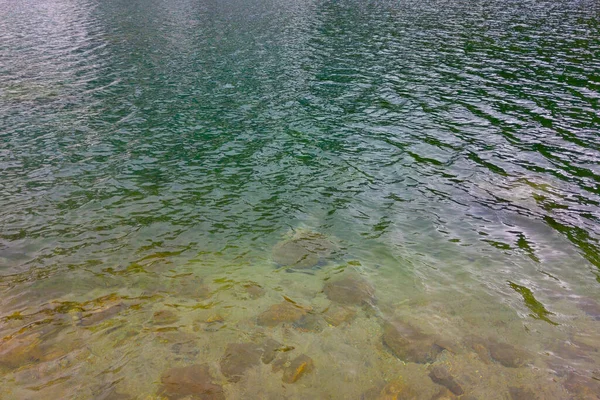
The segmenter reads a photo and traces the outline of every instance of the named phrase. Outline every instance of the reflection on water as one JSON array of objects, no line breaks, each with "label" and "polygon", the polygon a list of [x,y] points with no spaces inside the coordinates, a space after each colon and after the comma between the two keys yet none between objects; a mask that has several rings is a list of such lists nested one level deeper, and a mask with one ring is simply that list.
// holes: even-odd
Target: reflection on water
[{"label": "reflection on water", "polygon": [[599,7],[595,1],[318,1],[298,0],[208,1],[38,0],[27,2],[0,1],[0,360],[2,399],[151,399],[324,398],[373,399],[596,399],[600,390],[600,244],[600,149],[598,145],[600,82]]}]

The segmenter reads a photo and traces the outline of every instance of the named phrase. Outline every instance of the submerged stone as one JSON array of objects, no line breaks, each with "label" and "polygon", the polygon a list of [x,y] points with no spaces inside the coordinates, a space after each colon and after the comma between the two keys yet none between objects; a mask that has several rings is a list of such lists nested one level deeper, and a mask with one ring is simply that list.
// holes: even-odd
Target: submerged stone
[{"label": "submerged stone", "polygon": [[133,400],[133,396],[119,392],[113,387],[111,383],[107,389],[103,390],[101,389],[97,391],[99,393],[93,393],[94,399],[97,400]]},{"label": "submerged stone", "polygon": [[241,379],[248,369],[257,366],[261,362],[265,364],[271,363],[281,351],[285,351],[288,349],[294,349],[282,345],[278,342],[272,339],[268,339],[261,344],[251,343],[239,343],[229,344],[220,362],[221,373],[231,382],[237,382]]},{"label": "submerged stone", "polygon": [[229,344],[227,347],[224,355],[220,362],[221,373],[231,382],[238,382],[246,371],[260,363],[263,351],[259,345],[252,343],[237,343],[233,344]]},{"label": "submerged stone", "polygon": [[[442,387],[439,392],[434,395],[431,399],[432,400],[452,400],[457,398],[450,390],[445,387]],[[473,400],[468,398],[470,397],[463,398],[465,397],[461,397],[461,400],[466,399]]]},{"label": "submerged stone", "polygon": [[213,379],[211,375],[207,363],[200,365],[193,365],[185,367],[179,367],[173,368],[165,372],[161,377],[162,386],[158,394],[165,396],[170,400],[175,400],[189,398],[204,400],[225,400],[222,386],[212,383]]},{"label": "submerged stone", "polygon": [[14,338],[2,344],[0,348],[0,365],[6,368],[13,369],[32,363],[41,361],[43,357],[43,353],[41,347],[41,340],[38,335],[33,334],[31,335],[23,336]]},{"label": "submerged stone", "polygon": [[308,332],[320,332],[326,327],[326,323],[323,318],[319,316],[312,313],[308,313],[299,320],[294,322],[293,326],[297,329],[301,331]]},{"label": "submerged stone", "polygon": [[272,373],[276,373],[284,369],[287,363],[288,363],[289,358],[290,357],[286,354],[281,357],[277,358],[272,364]]},{"label": "submerged stone", "polygon": [[306,374],[310,372],[314,369],[314,365],[313,360],[309,357],[305,355],[300,355],[294,359],[289,366],[284,369],[283,374],[282,381],[289,384],[294,383],[299,379]]},{"label": "submerged stone", "polygon": [[295,348],[291,346],[285,346],[278,342],[272,339],[267,339],[262,345],[263,355],[261,356],[261,360],[264,364],[268,364],[272,362],[280,353],[290,351]]},{"label": "submerged stone", "polygon": [[444,366],[438,365],[431,368],[429,376],[433,382],[437,384],[445,387],[449,390],[454,394],[458,396],[462,395],[464,392],[462,388]]},{"label": "submerged stone", "polygon": [[534,400],[538,399],[538,398],[535,393],[531,390],[523,387],[509,387],[509,393],[511,400]]},{"label": "submerged stone", "polygon": [[210,287],[203,282],[203,280],[197,277],[190,277],[179,280],[178,284],[173,287],[174,292],[172,293],[178,296],[189,298],[197,300],[204,300],[211,297],[211,291]]},{"label": "submerged stone", "polygon": [[331,325],[336,327],[342,324],[342,323],[349,322],[355,318],[357,311],[353,308],[345,306],[332,305],[322,314],[326,322]]},{"label": "submerged stone", "polygon": [[506,367],[513,368],[524,366],[528,361],[529,356],[528,353],[513,346],[507,343],[491,342],[488,347],[490,355],[493,359]]},{"label": "submerged stone", "polygon": [[577,304],[578,308],[585,312],[588,316],[595,320],[600,320],[600,304],[597,302],[589,298],[581,298]]},{"label": "submerged stone", "polygon": [[576,399],[600,399],[600,382],[593,378],[584,376],[574,372],[570,372],[563,383],[563,385],[568,392],[575,396]]},{"label": "submerged stone", "polygon": [[272,327],[282,323],[291,323],[299,320],[307,314],[307,310],[301,307],[286,301],[282,303],[272,305],[272,306],[257,317],[257,325],[266,326]]},{"label": "submerged stone", "polygon": [[480,359],[486,363],[490,363],[492,360],[501,364],[506,367],[513,368],[521,367],[528,363],[530,359],[530,354],[526,351],[518,348],[510,344],[498,342],[492,339],[487,340],[477,337],[472,336],[467,338],[467,342],[474,351],[479,355]]},{"label": "submerged stone", "polygon": [[290,239],[277,243],[274,247],[272,253],[273,261],[280,266],[298,269],[305,269],[314,267],[320,262],[331,255],[335,247],[333,243],[325,236],[321,234],[313,232],[300,232]]},{"label": "submerged stone", "polygon": [[414,399],[418,398],[417,393],[413,388],[409,386],[401,380],[395,380],[388,383],[381,391],[377,399],[380,400],[403,400]]},{"label": "submerged stone", "polygon": [[42,329],[34,333],[29,332],[12,338],[3,340],[0,346],[0,369],[17,369],[32,364],[57,360],[82,347],[82,342],[80,339],[64,340],[58,337],[59,331],[50,326],[47,326]]},{"label": "submerged stone", "polygon": [[555,371],[558,375],[563,376],[570,371],[570,366],[573,363],[566,363],[565,360],[569,360],[577,362],[581,362],[594,363],[594,357],[598,355],[599,349],[576,340],[563,340],[555,342],[551,348],[553,356],[557,356],[547,360],[548,366]]},{"label": "submerged stone", "polygon": [[120,303],[108,307],[93,311],[82,316],[80,320],[80,326],[90,326],[101,322],[107,319],[111,318],[115,316],[119,313],[127,308],[124,303]]},{"label": "submerged stone", "polygon": [[404,361],[424,364],[435,361],[436,357],[442,352],[444,348],[437,344],[434,336],[426,334],[407,323],[397,321],[395,322],[386,322],[384,326],[383,342],[392,352],[395,356]]},{"label": "submerged stone", "polygon": [[371,305],[375,303],[374,290],[373,286],[362,278],[347,276],[345,278],[327,282],[324,287],[324,292],[331,301],[345,305]]},{"label": "submerged stone", "polygon": [[152,322],[156,325],[169,325],[178,322],[179,318],[175,312],[170,310],[163,309],[155,312],[153,316]]},{"label": "submerged stone", "polygon": [[243,285],[244,289],[251,299],[256,299],[261,297],[265,295],[265,290],[259,285],[255,283],[247,283]]}]

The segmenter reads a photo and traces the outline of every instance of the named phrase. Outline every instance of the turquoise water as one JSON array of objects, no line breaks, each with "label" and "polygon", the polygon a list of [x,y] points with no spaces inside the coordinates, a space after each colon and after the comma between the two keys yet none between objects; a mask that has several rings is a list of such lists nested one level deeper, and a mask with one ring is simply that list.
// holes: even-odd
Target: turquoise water
[{"label": "turquoise water", "polygon": [[[0,0],[0,397],[10,399],[140,399],[181,398],[334,399],[449,398],[508,399],[596,399],[600,391],[600,7],[596,1],[431,0],[365,1],[34,0],[27,2]],[[272,360],[261,358],[271,340],[278,343]]]}]

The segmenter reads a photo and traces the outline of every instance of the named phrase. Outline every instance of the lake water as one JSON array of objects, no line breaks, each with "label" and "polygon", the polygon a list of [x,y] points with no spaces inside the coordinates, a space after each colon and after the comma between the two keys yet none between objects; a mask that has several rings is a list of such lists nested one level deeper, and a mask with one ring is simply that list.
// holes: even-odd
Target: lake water
[{"label": "lake water", "polygon": [[600,387],[600,4],[592,0],[379,0],[224,0],[0,0],[0,399],[506,399],[599,399]]}]

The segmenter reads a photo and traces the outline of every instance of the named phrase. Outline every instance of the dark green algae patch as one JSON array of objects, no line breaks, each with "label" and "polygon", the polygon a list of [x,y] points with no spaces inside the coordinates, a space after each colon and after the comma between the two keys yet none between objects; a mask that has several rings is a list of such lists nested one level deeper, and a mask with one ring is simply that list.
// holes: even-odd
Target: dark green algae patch
[{"label": "dark green algae patch", "polygon": [[547,317],[554,314],[546,309],[544,305],[535,298],[532,291],[526,287],[514,283],[509,281],[509,286],[523,297],[525,305],[529,308],[531,312],[530,316],[536,319],[542,320],[547,322],[553,325],[560,325]]}]

